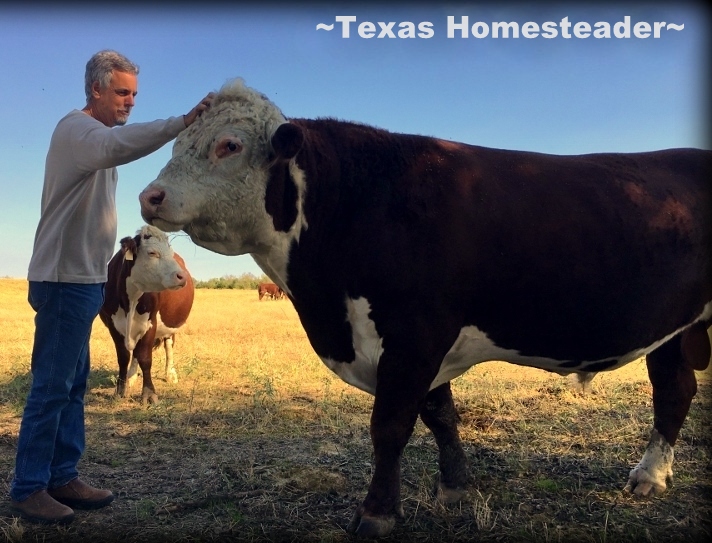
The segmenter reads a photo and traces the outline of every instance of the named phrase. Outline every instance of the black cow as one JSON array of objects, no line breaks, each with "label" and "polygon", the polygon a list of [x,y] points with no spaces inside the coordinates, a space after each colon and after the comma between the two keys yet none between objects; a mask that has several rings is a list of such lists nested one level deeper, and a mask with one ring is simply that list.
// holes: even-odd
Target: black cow
[{"label": "black cow", "polygon": [[367,495],[348,528],[363,536],[381,536],[390,532],[400,508],[400,458],[418,416],[432,430],[440,451],[440,497],[458,500],[466,484],[466,460],[456,427],[457,418],[449,382],[473,365],[487,360],[502,360],[564,373],[609,371],[645,355],[653,389],[654,421],[651,438],[641,462],[631,471],[626,488],[639,495],[662,493],[672,472],[673,447],[696,391],[695,371],[708,367],[711,347],[706,329],[712,321],[712,152],[694,149],[561,156],[486,148],[422,136],[398,134],[360,124],[327,119],[288,119],[264,96],[237,81],[224,85],[210,110],[178,137],[170,162],[140,196],[143,219],[167,231],[185,230],[197,244],[224,255],[250,253],[265,273],[290,296],[316,354],[345,381],[375,395],[371,424],[376,466]]}]

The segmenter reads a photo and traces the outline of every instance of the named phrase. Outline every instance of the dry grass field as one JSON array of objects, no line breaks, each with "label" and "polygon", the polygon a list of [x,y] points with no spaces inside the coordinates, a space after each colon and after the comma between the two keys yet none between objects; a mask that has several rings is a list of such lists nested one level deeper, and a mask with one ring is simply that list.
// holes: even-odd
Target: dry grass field
[{"label": "dry grass field", "polygon": [[[258,302],[256,291],[198,290],[190,321],[177,339],[175,351],[179,383],[171,386],[164,380],[162,352],[155,355],[154,373],[160,404],[141,406],[138,383],[126,399],[115,398],[116,359],[108,332],[98,319],[92,334],[92,370],[86,404],[88,445],[80,469],[87,481],[112,489],[119,498],[105,510],[78,513],[74,523],[66,527],[30,525],[9,515],[7,494],[12,475],[19,420],[29,382],[28,372],[33,330],[33,313],[26,301],[26,282],[0,278],[0,538],[10,542],[186,542],[209,541],[346,542],[355,540],[345,530],[353,510],[365,495],[372,468],[368,425],[372,398],[335,378],[312,351],[289,300]],[[637,499],[622,492],[629,471],[642,455],[652,423],[651,389],[642,360],[617,371],[597,376],[590,394],[576,393],[563,378],[542,371],[494,362],[480,365],[453,382],[472,478],[470,496],[457,506],[443,507],[430,495],[437,471],[436,445],[420,421],[403,457],[402,495],[405,515],[386,542],[628,542],[709,541],[712,534],[711,390],[709,370],[698,374],[700,388],[676,448],[675,481],[663,498]]]}]

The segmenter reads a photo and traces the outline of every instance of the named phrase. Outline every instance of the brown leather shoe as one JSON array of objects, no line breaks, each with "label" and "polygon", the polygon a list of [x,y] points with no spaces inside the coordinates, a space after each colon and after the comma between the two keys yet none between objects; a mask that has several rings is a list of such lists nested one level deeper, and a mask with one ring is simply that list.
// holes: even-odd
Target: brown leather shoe
[{"label": "brown leather shoe", "polygon": [[60,503],[49,495],[46,490],[39,490],[30,495],[27,499],[19,502],[11,499],[11,510],[22,518],[34,523],[51,524],[67,524],[73,521],[74,517],[74,511],[69,507]]},{"label": "brown leather shoe", "polygon": [[98,509],[107,506],[114,500],[114,496],[111,491],[95,488],[85,483],[78,478],[76,478],[63,486],[47,490],[48,494],[57,501],[72,508],[87,510]]}]

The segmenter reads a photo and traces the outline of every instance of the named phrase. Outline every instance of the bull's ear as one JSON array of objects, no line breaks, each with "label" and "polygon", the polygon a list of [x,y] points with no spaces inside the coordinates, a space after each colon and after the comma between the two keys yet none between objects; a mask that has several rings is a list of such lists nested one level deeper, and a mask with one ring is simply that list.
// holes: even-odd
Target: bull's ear
[{"label": "bull's ear", "polygon": [[304,140],[304,136],[301,128],[291,123],[283,123],[277,129],[272,136],[271,141],[272,147],[275,152],[277,157],[285,159],[291,159],[298,153],[302,146]]},{"label": "bull's ear", "polygon": [[124,255],[124,260],[133,260],[137,252],[137,244],[135,238],[125,237],[120,242],[122,251]]}]

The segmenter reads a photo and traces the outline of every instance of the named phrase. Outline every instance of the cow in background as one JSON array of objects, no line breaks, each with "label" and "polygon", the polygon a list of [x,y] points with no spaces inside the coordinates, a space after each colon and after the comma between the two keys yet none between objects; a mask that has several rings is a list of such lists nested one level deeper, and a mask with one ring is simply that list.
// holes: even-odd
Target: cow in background
[{"label": "cow in background", "polygon": [[120,242],[121,247],[108,264],[108,278],[105,290],[105,300],[100,312],[100,318],[108,328],[116,348],[119,370],[116,393],[123,397],[136,376],[137,366],[141,368],[143,378],[142,403],[155,403],[159,400],[151,378],[152,354],[154,349],[163,344],[166,358],[166,380],[175,384],[178,379],[173,363],[173,346],[176,332],[185,324],[191,310],[194,297],[194,284],[182,258],[173,251],[165,233],[154,227],[147,225],[141,228],[135,237],[125,237]]},{"label": "cow in background", "polygon": [[284,291],[277,285],[273,283],[263,283],[258,286],[258,294],[260,302],[266,295],[273,299],[282,299],[284,296]]}]

